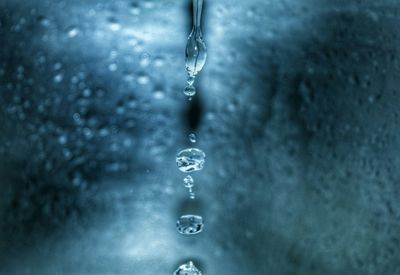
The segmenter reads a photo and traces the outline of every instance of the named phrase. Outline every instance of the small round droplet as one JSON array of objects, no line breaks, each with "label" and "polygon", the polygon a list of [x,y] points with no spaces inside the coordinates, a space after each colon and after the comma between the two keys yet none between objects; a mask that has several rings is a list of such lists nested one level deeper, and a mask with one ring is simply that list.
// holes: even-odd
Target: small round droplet
[{"label": "small round droplet", "polygon": [[193,235],[202,232],[204,226],[203,219],[201,216],[195,215],[182,215],[178,220],[176,224],[177,229],[180,234],[187,235]]},{"label": "small round droplet", "polygon": [[62,74],[58,74],[53,77],[53,81],[56,83],[60,83],[63,79],[63,75]]},{"label": "small round droplet", "polygon": [[187,85],[184,89],[184,93],[186,96],[191,97],[195,95],[196,94],[196,90],[194,86],[192,85]]},{"label": "small round droplet", "polygon": [[202,275],[202,272],[194,265],[192,261],[190,261],[180,266],[179,267],[174,273],[174,275]]},{"label": "small round droplet", "polygon": [[121,26],[118,21],[114,18],[109,18],[109,28],[113,31],[119,31],[121,28]]},{"label": "small round droplet", "polygon": [[194,179],[192,178],[193,177],[189,175],[185,177],[183,181],[184,182],[184,186],[187,188],[192,188],[194,185]]},{"label": "small round droplet", "polygon": [[196,143],[197,139],[196,141],[196,135],[194,133],[190,133],[192,134],[189,134],[189,139],[191,143]]},{"label": "small round droplet", "polygon": [[195,193],[194,192],[190,192],[189,194],[189,198],[194,200],[195,198]]},{"label": "small round droplet", "polygon": [[140,66],[145,67],[146,67],[151,63],[151,59],[149,54],[147,53],[143,53],[140,57]]},{"label": "small round droplet", "polygon": [[117,64],[113,63],[109,65],[108,68],[109,70],[113,72],[117,70],[118,68]]},{"label": "small round droplet", "polygon": [[195,148],[188,148],[181,151],[177,154],[176,161],[178,168],[183,172],[189,173],[190,172],[202,170],[205,162],[206,155],[202,150]]},{"label": "small round droplet", "polygon": [[137,79],[137,82],[141,85],[145,85],[149,83],[150,81],[149,77],[147,75],[141,74],[143,75],[139,75]]}]

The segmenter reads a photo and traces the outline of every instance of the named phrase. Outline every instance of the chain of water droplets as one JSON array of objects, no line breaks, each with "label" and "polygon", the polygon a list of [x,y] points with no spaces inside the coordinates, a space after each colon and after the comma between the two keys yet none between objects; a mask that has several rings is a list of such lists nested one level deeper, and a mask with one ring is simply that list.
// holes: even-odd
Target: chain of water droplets
[{"label": "chain of water droplets", "polygon": [[[190,101],[196,93],[194,85],[196,77],[203,67],[206,61],[207,53],[207,49],[202,37],[201,26],[201,19],[203,0],[193,0],[193,28],[188,38],[185,53],[186,57],[185,61],[187,74],[188,74],[187,84],[183,91]],[[202,170],[205,163],[206,154],[200,149],[194,147],[190,147],[180,151],[176,157],[176,163],[180,171],[184,173],[190,173]],[[182,215],[177,221],[176,226],[177,230],[180,234],[187,235],[193,235],[202,232],[204,225],[203,219],[201,216],[190,213]],[[173,275],[202,275],[201,271],[196,267],[192,261],[189,261],[179,266]],[[194,188],[195,182],[193,177],[190,174],[184,177],[183,182],[184,187],[188,189],[190,199],[196,199]],[[196,143],[197,139],[195,134],[191,133],[189,136],[189,140],[192,144]]]}]

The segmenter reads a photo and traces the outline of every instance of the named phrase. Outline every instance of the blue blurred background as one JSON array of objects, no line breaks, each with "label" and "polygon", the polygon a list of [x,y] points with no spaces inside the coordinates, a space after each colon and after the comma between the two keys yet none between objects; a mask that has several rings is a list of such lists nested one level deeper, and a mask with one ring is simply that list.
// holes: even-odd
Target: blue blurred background
[{"label": "blue blurred background", "polygon": [[[208,48],[207,62],[196,84],[199,92],[190,103],[182,93],[186,78],[184,52],[187,37],[191,29],[191,1],[19,0],[0,0],[0,275],[87,275],[170,274],[184,261],[193,259],[205,274],[320,275],[400,275],[399,96],[400,4],[398,0],[291,0],[205,1],[203,32]],[[197,201],[190,202],[175,163],[176,152],[190,145],[186,135],[193,132],[198,136],[197,146],[207,153],[205,170],[195,174]],[[205,232],[193,238],[180,237],[175,228],[176,217],[189,212],[202,215],[205,222]]]}]

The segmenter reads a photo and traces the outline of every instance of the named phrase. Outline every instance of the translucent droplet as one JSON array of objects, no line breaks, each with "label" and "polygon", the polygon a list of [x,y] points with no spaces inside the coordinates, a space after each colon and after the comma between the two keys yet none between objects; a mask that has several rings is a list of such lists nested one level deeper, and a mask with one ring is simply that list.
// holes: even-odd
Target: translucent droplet
[{"label": "translucent droplet", "polygon": [[63,135],[59,137],[58,140],[61,145],[63,145],[67,143],[67,137],[64,135]]},{"label": "translucent droplet", "polygon": [[109,18],[109,24],[110,24],[109,26],[112,31],[119,31],[121,28],[121,26],[115,18]]},{"label": "translucent droplet", "polygon": [[86,97],[90,97],[92,93],[92,91],[90,89],[86,88],[83,92],[83,96]]},{"label": "translucent droplet", "polygon": [[140,57],[140,66],[145,67],[149,65],[151,61],[150,55],[147,53],[143,53]]},{"label": "translucent droplet", "polygon": [[200,275],[202,274],[200,270],[194,265],[192,261],[188,261],[190,262],[184,264],[180,266],[179,267],[174,273],[174,275]]},{"label": "translucent droplet", "polygon": [[183,91],[186,96],[191,97],[195,95],[196,94],[196,90],[194,86],[191,85],[187,85],[184,89],[184,91]]},{"label": "translucent droplet", "polygon": [[195,193],[194,192],[190,192],[189,195],[190,200],[191,199],[195,199]]},{"label": "translucent droplet", "polygon": [[190,133],[192,134],[188,134],[190,135],[188,136],[191,143],[196,143],[197,139],[195,134],[194,133]]},{"label": "translucent droplet", "polygon": [[190,77],[196,76],[202,69],[206,61],[207,55],[207,51],[205,43],[202,38],[201,29],[194,27],[194,28],[188,38],[186,49],[186,69]]},{"label": "translucent droplet", "polygon": [[137,82],[142,85],[144,85],[148,84],[150,80],[148,76],[143,74],[141,75],[139,75],[137,79]]},{"label": "translucent droplet", "polygon": [[137,3],[132,3],[130,7],[130,10],[131,14],[135,15],[139,15],[140,13],[141,12],[139,7]]},{"label": "translucent droplet", "polygon": [[193,215],[182,215],[178,220],[176,224],[177,229],[180,234],[189,235],[193,235],[202,232],[204,226],[203,219],[201,216]]},{"label": "translucent droplet", "polygon": [[58,74],[54,76],[53,81],[56,83],[60,83],[63,79],[63,75],[62,74]]},{"label": "translucent droplet", "polygon": [[205,161],[206,154],[201,150],[196,148],[188,148],[181,151],[177,154],[176,161],[178,168],[183,172],[189,172],[202,170],[204,165]]},{"label": "translucent droplet", "polygon": [[194,179],[189,175],[185,177],[183,181],[184,182],[184,186],[187,188],[192,188],[194,185]]},{"label": "translucent droplet", "polygon": [[153,95],[155,99],[159,99],[160,100],[165,98],[165,93],[161,90],[156,90]]},{"label": "translucent droplet", "polygon": [[186,48],[186,69],[190,77],[196,76],[202,69],[206,61],[207,55],[207,51],[205,43],[202,38],[202,33],[200,25],[201,25],[201,19],[203,0],[197,0],[193,2],[193,28],[188,38]]},{"label": "translucent droplet", "polygon": [[68,30],[68,35],[71,39],[72,38],[78,35],[79,34],[79,30],[75,27],[70,27]]},{"label": "translucent droplet", "polygon": [[109,65],[108,68],[109,70],[113,72],[117,70],[118,68],[117,64],[113,63]]}]

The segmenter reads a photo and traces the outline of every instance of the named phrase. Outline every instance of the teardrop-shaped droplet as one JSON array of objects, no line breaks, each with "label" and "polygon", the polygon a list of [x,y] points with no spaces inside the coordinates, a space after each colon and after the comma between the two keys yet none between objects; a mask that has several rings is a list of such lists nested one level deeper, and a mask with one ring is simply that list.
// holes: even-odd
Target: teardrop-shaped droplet
[{"label": "teardrop-shaped droplet", "polygon": [[189,235],[193,235],[202,232],[204,226],[203,219],[201,216],[195,215],[182,215],[178,220],[176,224],[177,229],[180,234]]},{"label": "teardrop-shaped droplet", "polygon": [[197,139],[195,134],[194,133],[190,133],[192,134],[188,134],[190,135],[188,136],[191,143],[196,143]]},{"label": "teardrop-shaped droplet", "polygon": [[207,56],[207,50],[205,42],[203,41],[202,34],[200,27],[194,27],[188,38],[186,48],[186,68],[188,75],[192,77],[197,75],[202,69],[205,64]]}]

